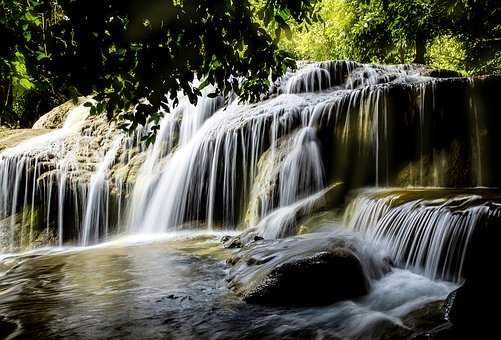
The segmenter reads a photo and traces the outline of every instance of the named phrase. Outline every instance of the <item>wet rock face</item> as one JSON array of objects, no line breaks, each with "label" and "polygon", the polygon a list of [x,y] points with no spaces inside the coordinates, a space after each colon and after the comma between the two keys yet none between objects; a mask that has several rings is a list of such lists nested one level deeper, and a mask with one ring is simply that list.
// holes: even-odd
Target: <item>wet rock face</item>
[{"label": "wet rock face", "polygon": [[[34,248],[46,245],[57,245],[56,241],[57,239],[53,231],[47,227],[46,222],[41,220],[42,215],[40,209],[32,207],[28,207],[19,213],[0,220],[0,252],[9,252],[18,251],[29,248]],[[13,247],[14,244],[18,246]]]},{"label": "wet rock face", "polygon": [[450,145],[441,150],[435,150],[415,161],[411,162],[400,171],[396,176],[395,180],[392,182],[393,186],[401,187],[412,186],[432,186],[461,187],[467,187],[472,185],[471,180],[474,176],[474,171],[471,161],[467,156],[468,152],[465,147],[464,142],[462,145],[458,140],[454,140]]},{"label": "wet rock face", "polygon": [[492,336],[498,333],[498,314],[494,311],[499,304],[500,298],[497,292],[499,288],[499,282],[493,273],[493,269],[499,267],[499,240],[501,236],[500,222],[490,218],[483,227],[478,229],[472,237],[470,249],[465,265],[465,280],[461,287],[449,295],[446,304],[446,317],[452,324],[454,334],[467,334],[473,337],[496,338]]},{"label": "wet rock face", "polygon": [[277,207],[279,194],[279,181],[280,169],[286,156],[291,150],[293,136],[294,138],[295,132],[278,140],[276,148],[272,152],[271,148],[264,152],[261,156],[258,163],[256,179],[251,191],[250,199],[245,218],[245,222],[249,225],[256,225],[265,214]]},{"label": "wet rock face", "polygon": [[367,294],[369,289],[368,279],[364,274],[361,263],[352,251],[346,248],[338,248],[328,252],[322,252],[314,255],[284,263],[274,269],[262,278],[258,283],[243,291],[242,296],[243,300],[249,303],[269,305],[324,305],[343,300],[352,299]]},{"label": "wet rock face", "polygon": [[0,126],[0,151],[8,148],[13,147],[31,138],[45,134],[50,131],[46,129],[2,129]]},{"label": "wet rock face", "polygon": [[70,100],[56,107],[46,114],[41,117],[37,120],[33,126],[33,129],[52,129],[61,128],[68,114],[71,110],[84,103],[89,99],[85,97],[79,97],[76,101]]}]

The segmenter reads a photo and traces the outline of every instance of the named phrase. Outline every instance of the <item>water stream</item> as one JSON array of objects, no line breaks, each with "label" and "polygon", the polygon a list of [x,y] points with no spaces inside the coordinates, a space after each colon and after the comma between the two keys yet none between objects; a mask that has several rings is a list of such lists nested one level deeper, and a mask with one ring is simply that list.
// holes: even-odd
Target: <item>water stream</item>
[{"label": "water stream", "polygon": [[[501,196],[496,188],[471,188],[482,185],[495,185],[486,179],[485,128],[477,94],[483,81],[460,78],[434,78],[421,66],[399,65],[364,65],[344,60],[318,63],[305,63],[299,70],[285,74],[258,103],[243,103],[223,97],[209,98],[212,88],[207,88],[195,106],[180,94],[179,104],[163,116],[155,142],[148,146],[142,139],[153,126],[141,126],[129,137],[102,116],[89,116],[89,108],[78,104],[68,113],[61,127],[0,152],[0,305],[0,330],[12,338],[48,337],[75,338],[200,338],[204,339],[255,338],[377,338],[391,327],[407,329],[402,320],[408,313],[434,301],[442,300],[461,281],[471,235],[488,219],[501,218]],[[394,264],[392,271],[375,279],[367,297],[316,308],[276,308],[245,305],[226,285],[227,259],[232,253],[219,243],[220,236],[245,231],[268,240],[287,238],[304,230],[309,218],[323,211],[335,215],[311,237],[322,239],[342,231],[377,253],[388,257]],[[299,250],[285,248],[281,250],[286,257]],[[302,243],[312,248],[316,241]]]},{"label": "water stream", "polygon": [[[28,338],[94,338],[151,339],[155,338],[230,339],[239,338],[250,339],[286,337],[297,339],[321,337],[329,338],[346,337],[362,339],[399,323],[399,317],[418,307],[445,297],[452,288],[450,284],[433,281],[407,271],[396,271],[377,283],[369,295],[357,301],[348,301],[331,306],[311,308],[278,308],[262,307],[245,304],[228,289],[225,280],[225,264],[217,260],[222,256],[218,240],[221,234],[186,233],[155,236],[154,242],[145,237],[114,241],[105,245],[83,249],[42,250],[22,255],[3,256],[1,263],[0,315],[5,318],[0,322],[10,322],[15,326],[11,337]],[[388,293],[398,288],[399,292],[388,299]]]}]

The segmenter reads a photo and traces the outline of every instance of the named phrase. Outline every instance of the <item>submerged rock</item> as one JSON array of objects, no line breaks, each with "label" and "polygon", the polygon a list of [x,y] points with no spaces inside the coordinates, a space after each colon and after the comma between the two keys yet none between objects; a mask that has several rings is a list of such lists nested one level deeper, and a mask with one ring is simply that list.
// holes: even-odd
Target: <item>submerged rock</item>
[{"label": "submerged rock", "polygon": [[426,339],[427,334],[430,334],[434,329],[443,328],[444,322],[443,314],[442,312],[444,303],[442,300],[438,300],[427,303],[403,316],[400,324],[390,324],[385,326],[384,323],[380,328],[375,330],[375,337],[382,340],[411,339]]},{"label": "submerged rock", "polygon": [[279,305],[322,305],[359,297],[368,293],[369,284],[359,260],[352,251],[346,248],[338,248],[328,252],[323,252],[303,258],[283,263],[271,271],[256,284],[242,293],[243,300],[249,303]]},{"label": "submerged rock", "polygon": [[236,236],[237,237],[229,237],[222,240],[223,242],[224,247],[229,249],[238,248],[242,248],[243,244],[241,240],[240,241],[240,237]]},{"label": "submerged rock", "polygon": [[377,253],[364,248],[355,238],[337,234],[318,233],[317,234],[274,241],[262,240],[248,245],[226,262],[233,266],[229,275],[229,286],[245,301],[252,304],[297,306],[306,305],[326,305],[339,301],[357,298],[368,293],[371,280],[381,276],[391,268],[383,257],[378,257]]}]

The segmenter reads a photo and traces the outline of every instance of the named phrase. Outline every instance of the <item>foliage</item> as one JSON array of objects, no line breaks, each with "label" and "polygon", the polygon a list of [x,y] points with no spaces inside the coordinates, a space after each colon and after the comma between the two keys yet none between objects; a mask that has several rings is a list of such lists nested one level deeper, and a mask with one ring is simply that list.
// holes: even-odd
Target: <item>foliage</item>
[{"label": "foliage", "polygon": [[3,40],[0,46],[0,123],[10,125],[26,125],[32,123],[36,115],[26,113],[46,111],[63,100],[64,96],[54,89],[59,88],[58,77],[48,67],[51,56],[48,52],[48,45],[53,40],[52,29],[62,19],[57,14],[57,5],[54,0],[0,0],[0,34]]},{"label": "foliage", "polygon": [[501,67],[499,54],[501,53],[501,2],[498,0],[461,0],[453,2],[454,6],[451,12],[454,30],[458,35],[460,40],[464,42],[467,53],[466,58],[466,64],[468,69],[474,74],[496,72],[500,72]]},{"label": "foliage", "polygon": [[501,48],[501,2],[494,0],[462,0],[458,1],[444,0],[324,0],[319,3],[321,20],[307,29],[293,26],[293,41],[285,41],[281,44],[299,58],[319,60],[324,59],[352,59],[363,62],[384,63],[405,63],[418,62],[455,70],[467,75],[491,72],[499,72],[499,52]]},{"label": "foliage", "polygon": [[292,33],[290,39],[281,39],[280,46],[294,54],[295,58],[302,59],[324,60],[333,59],[358,59],[356,56],[356,51],[351,43],[349,32],[349,26],[354,19],[354,15],[350,10],[344,0],[325,0],[319,3],[318,10],[318,14],[321,19],[307,26],[301,25],[292,25],[291,29]]},{"label": "foliage", "polygon": [[402,1],[390,0],[347,0],[360,21],[353,24],[353,39],[358,48],[364,51],[364,55],[374,55],[380,60],[386,62],[397,60],[401,63],[409,61],[407,51],[414,48],[414,62],[425,63],[426,43],[447,32],[449,28],[448,14],[451,6],[448,0],[422,0],[412,1],[406,0]]},{"label": "foliage", "polygon": [[457,36],[447,35],[440,35],[428,44],[427,51],[428,51],[427,60],[430,65],[437,68],[453,70],[457,71],[464,75],[468,75],[469,73],[466,66],[466,49],[465,45]]},{"label": "foliage", "polygon": [[[92,108],[93,112],[106,112],[112,117],[128,123],[124,128],[133,129],[139,124],[157,123],[164,112],[177,103],[179,90],[183,92],[195,103],[202,88],[211,83],[224,94],[235,93],[245,100],[256,100],[269,85],[270,79],[275,78],[294,65],[294,60],[277,46],[281,32],[290,30],[287,21],[300,22],[313,19],[315,0],[267,0],[260,9],[245,0],[194,0],[154,0],[146,2],[141,0],[58,0],[51,7],[44,6],[45,0],[30,0],[27,5],[18,0],[2,0],[2,7],[8,20],[1,23],[2,28],[12,32],[8,50],[0,55],[2,61],[12,64],[12,51],[22,53],[26,58],[27,76],[22,80],[27,86],[30,81],[38,89],[45,79],[51,79],[50,84],[66,96],[95,93],[98,104]],[[58,8],[59,19],[49,26],[39,22],[53,7]],[[256,20],[256,16],[268,28],[274,27],[274,37]],[[23,27],[23,31],[15,33],[15,27]],[[30,20],[25,29],[23,17]],[[201,83],[197,85],[196,76],[201,78]],[[12,71],[8,83],[13,83]]]},{"label": "foliage", "polygon": [[212,83],[222,94],[235,93],[245,100],[256,101],[268,88],[270,81],[296,65],[293,59],[352,59],[363,62],[394,63],[420,62],[457,70],[467,75],[501,71],[501,2],[494,0],[207,0],[0,0],[0,33],[4,41],[0,46],[0,124],[28,125],[42,113],[72,96],[93,94],[98,101],[92,112],[107,112],[111,117],[125,123],[124,128],[133,129],[139,124],[153,123],[155,129],[162,114],[175,104],[180,90],[194,103],[205,86]]}]

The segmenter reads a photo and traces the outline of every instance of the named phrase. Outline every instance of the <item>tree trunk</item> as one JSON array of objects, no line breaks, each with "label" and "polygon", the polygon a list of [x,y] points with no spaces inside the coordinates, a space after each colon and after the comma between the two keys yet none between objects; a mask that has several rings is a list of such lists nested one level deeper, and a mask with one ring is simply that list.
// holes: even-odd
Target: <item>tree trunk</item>
[{"label": "tree trunk", "polygon": [[9,106],[10,102],[11,92],[11,85],[10,81],[6,82],[0,82],[0,105],[3,106],[0,110],[0,125],[5,124],[8,119]]},{"label": "tree trunk", "polygon": [[426,44],[426,40],[423,35],[424,34],[418,33],[417,32],[415,41],[416,47],[416,51],[414,63],[419,64],[425,64]]},{"label": "tree trunk", "polygon": [[404,64],[405,62],[405,51],[403,47],[400,47],[399,50],[400,64]]}]

